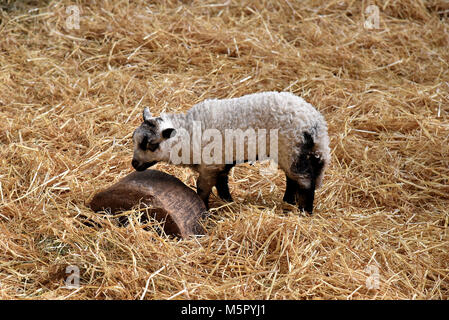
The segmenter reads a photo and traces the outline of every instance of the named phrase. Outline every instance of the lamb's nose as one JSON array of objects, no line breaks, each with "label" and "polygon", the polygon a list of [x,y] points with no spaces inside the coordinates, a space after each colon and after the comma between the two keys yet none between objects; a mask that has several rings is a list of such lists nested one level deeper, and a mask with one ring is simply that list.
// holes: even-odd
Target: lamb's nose
[{"label": "lamb's nose", "polygon": [[132,165],[136,170],[139,165],[139,162],[137,160],[133,159],[131,165],[132,163]]}]

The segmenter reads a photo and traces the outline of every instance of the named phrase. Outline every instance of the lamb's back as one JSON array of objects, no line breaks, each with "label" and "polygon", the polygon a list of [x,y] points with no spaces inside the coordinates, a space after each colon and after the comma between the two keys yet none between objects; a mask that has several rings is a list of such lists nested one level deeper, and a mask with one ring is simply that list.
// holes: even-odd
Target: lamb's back
[{"label": "lamb's back", "polygon": [[314,107],[299,97],[287,92],[263,92],[243,96],[238,98],[224,99],[209,99],[197,104],[190,109],[187,114],[188,118],[194,121],[201,121],[203,129],[209,128],[224,129],[238,129],[245,130],[249,128],[258,129],[258,128],[269,129],[281,129],[285,126],[303,127],[312,126],[315,119],[319,114]]}]

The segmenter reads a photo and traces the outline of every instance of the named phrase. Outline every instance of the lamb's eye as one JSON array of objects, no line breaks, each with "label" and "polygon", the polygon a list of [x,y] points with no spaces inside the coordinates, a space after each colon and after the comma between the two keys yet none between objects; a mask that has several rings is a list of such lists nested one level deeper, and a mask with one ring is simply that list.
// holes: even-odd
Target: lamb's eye
[{"label": "lamb's eye", "polygon": [[159,148],[159,143],[154,143],[156,144],[150,143],[148,143],[147,146],[148,149],[153,152],[157,149]]},{"label": "lamb's eye", "polygon": [[139,144],[140,149],[145,151],[147,148],[148,140],[149,139],[145,136]]}]

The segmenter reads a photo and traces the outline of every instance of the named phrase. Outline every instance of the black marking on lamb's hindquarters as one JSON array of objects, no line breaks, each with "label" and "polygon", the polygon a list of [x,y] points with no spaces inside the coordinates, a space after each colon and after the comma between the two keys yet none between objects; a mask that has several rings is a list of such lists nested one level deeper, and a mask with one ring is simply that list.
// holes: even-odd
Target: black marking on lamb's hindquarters
[{"label": "black marking on lamb's hindquarters", "polygon": [[309,179],[310,184],[307,188],[302,186],[295,181],[289,181],[290,178],[287,177],[287,183],[286,192],[284,196],[285,201],[289,203],[294,199],[294,201],[300,209],[303,209],[311,214],[313,211],[313,204],[317,178],[319,177],[324,166],[324,163],[322,159],[314,153],[314,149],[315,143],[310,133],[304,131],[304,140],[300,147],[300,153],[297,158],[292,164],[291,169],[292,172],[300,176],[304,179]]},{"label": "black marking on lamb's hindquarters", "polygon": [[300,153],[297,158],[293,163],[291,167],[292,172],[300,175],[310,177],[311,181],[316,182],[316,179],[320,174],[324,166],[324,163],[320,157],[313,150],[315,145],[314,141],[311,135],[307,131],[304,134],[304,142],[300,146]]},{"label": "black marking on lamb's hindquarters", "polygon": [[235,165],[236,164],[226,164],[224,170],[219,173],[217,177],[216,187],[217,191],[218,194],[221,199],[228,202],[232,202],[233,200],[229,190],[228,181],[228,175],[230,171]]}]

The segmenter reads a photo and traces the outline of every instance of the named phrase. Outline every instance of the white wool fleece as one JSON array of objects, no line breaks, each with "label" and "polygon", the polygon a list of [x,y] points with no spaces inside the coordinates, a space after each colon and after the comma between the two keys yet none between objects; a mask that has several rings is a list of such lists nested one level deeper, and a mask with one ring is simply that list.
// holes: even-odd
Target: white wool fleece
[{"label": "white wool fleece", "polygon": [[[278,129],[278,164],[287,175],[293,178],[294,174],[291,171],[291,166],[299,154],[301,146],[304,142],[304,133],[308,133],[313,139],[314,144],[313,152],[324,161],[324,167],[320,176],[317,180],[317,187],[321,186],[322,176],[330,161],[329,137],[327,131],[327,126],[323,116],[310,104],[300,97],[288,92],[263,92],[246,95],[238,98],[224,99],[211,99],[203,101],[195,105],[185,114],[164,114],[160,117],[174,128],[183,128],[192,134],[193,121],[201,122],[201,130],[216,129],[220,131],[224,138],[226,129],[239,129],[245,131],[250,128],[255,130],[264,129],[268,132],[272,129]],[[166,147],[178,142],[176,136],[167,141]],[[203,146],[208,142],[203,142]]]}]

